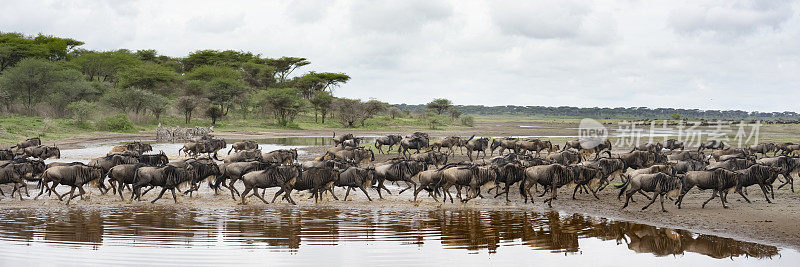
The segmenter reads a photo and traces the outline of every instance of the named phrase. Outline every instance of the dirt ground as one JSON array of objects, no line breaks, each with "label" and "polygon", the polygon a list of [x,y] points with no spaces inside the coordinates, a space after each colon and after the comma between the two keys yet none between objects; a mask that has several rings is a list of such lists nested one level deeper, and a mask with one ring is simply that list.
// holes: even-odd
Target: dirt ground
[{"label": "dirt ground", "polygon": [[[748,241],[800,249],[800,194],[793,193],[785,188],[776,191],[774,204],[767,204],[757,187],[749,188],[749,197],[754,203],[747,203],[737,194],[729,194],[730,209],[723,209],[719,200],[713,200],[702,210],[701,203],[710,197],[711,192],[694,189],[688,193],[680,210],[671,202],[665,201],[667,213],[661,212],[658,201],[646,211],[640,210],[648,201],[639,194],[634,198],[638,200],[625,210],[619,210],[623,203],[615,198],[618,192],[612,186],[599,193],[600,200],[594,199],[591,195],[579,194],[576,200],[571,199],[572,188],[566,187],[559,190],[559,197],[553,204],[553,209],[567,214],[576,213],[619,220],[632,221],[656,226],[689,230],[695,232],[733,238]],[[413,191],[397,195],[400,186],[389,185],[392,195],[384,195],[385,199],[379,199],[375,190],[367,190],[374,201],[369,202],[362,192],[351,192],[347,202],[334,200],[328,195],[323,203],[315,204],[306,192],[293,193],[293,198],[301,205],[321,205],[327,207],[383,209],[520,209],[539,211],[546,211],[551,209],[541,203],[544,198],[536,198],[534,204],[523,204],[518,190],[512,190],[509,204],[502,198],[475,199],[466,204],[436,202],[421,191],[418,202],[413,202]],[[204,182],[199,196],[191,197],[178,194],[178,204],[174,204],[169,192],[154,205],[146,201],[128,203],[129,191],[125,193],[126,202],[122,202],[118,196],[101,195],[97,189],[90,189],[88,199],[76,200],[70,205],[86,206],[148,205],[215,206],[239,206],[239,201],[232,200],[228,191],[221,191],[217,196]],[[473,128],[464,127],[446,131],[425,131],[436,137],[452,135],[468,136],[473,134],[485,136],[531,136],[575,135],[574,131],[562,124],[540,123],[538,128],[521,128],[519,122],[498,122],[494,123],[480,123]],[[63,149],[76,148],[90,144],[129,140],[154,140],[153,134],[110,134],[101,136],[82,136],[61,140],[56,143]],[[331,131],[303,130],[281,130],[252,133],[215,133],[216,137],[236,139],[250,139],[299,136],[331,136]],[[53,196],[34,200],[30,198],[21,201],[7,196],[0,198],[0,207],[38,207],[50,205],[64,205]],[[406,131],[350,131],[358,136],[376,136],[388,134],[411,133],[413,128]],[[256,198],[248,198],[248,205],[268,207],[291,205],[283,201],[266,205]],[[309,147],[301,159],[305,160],[322,153],[327,147]],[[386,155],[376,154],[376,161],[380,162],[397,154]],[[144,200],[153,200],[157,189],[145,195]],[[34,197],[38,192],[34,184],[29,184],[30,192]],[[338,188],[336,193],[340,199],[344,197],[344,189]],[[467,159],[464,155],[459,155],[450,162]],[[1,186],[7,195],[11,189],[7,186]],[[485,187],[482,191],[487,197],[491,196]],[[275,189],[266,191],[268,196],[274,193]],[[58,192],[65,192],[67,188],[62,186]],[[242,184],[237,187],[242,191]]]}]

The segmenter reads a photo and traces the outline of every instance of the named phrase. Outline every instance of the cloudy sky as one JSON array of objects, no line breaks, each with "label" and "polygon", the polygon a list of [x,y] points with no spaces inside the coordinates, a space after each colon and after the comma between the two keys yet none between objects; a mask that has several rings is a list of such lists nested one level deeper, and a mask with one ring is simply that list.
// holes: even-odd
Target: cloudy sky
[{"label": "cloudy sky", "polygon": [[269,57],[299,56],[308,58],[313,64],[300,70],[344,72],[352,77],[351,82],[335,90],[335,95],[363,99],[374,98],[392,103],[424,103],[433,98],[443,97],[451,99],[457,104],[627,107],[634,106],[775,111],[800,111],[800,2],[775,0],[756,1],[702,0],[636,1],[461,1],[408,0],[390,1],[127,1],[15,1],[1,0],[4,12],[0,19],[0,30],[71,37],[86,42],[84,48],[97,50],[128,49],[155,49],[168,56],[182,56],[197,49],[228,49],[250,51]]}]

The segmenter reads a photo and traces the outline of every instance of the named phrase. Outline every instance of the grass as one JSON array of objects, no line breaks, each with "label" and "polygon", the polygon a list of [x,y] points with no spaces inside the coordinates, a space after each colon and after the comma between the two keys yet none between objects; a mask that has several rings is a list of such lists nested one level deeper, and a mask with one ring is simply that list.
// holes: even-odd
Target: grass
[{"label": "grass", "polygon": [[39,136],[45,142],[49,140],[55,140],[95,131],[88,125],[74,122],[73,120],[67,119],[33,117],[17,115],[0,116],[0,144],[15,144],[19,141],[27,138]]}]

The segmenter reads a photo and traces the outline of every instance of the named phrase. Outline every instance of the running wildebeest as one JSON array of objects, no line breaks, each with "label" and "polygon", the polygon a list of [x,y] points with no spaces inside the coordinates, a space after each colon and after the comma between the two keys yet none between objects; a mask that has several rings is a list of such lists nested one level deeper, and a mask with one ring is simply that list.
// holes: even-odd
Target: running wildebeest
[{"label": "running wildebeest", "polygon": [[251,150],[240,150],[231,155],[226,156],[223,161],[225,163],[239,162],[250,161],[262,161],[262,151],[259,149],[253,149]]},{"label": "running wildebeest", "polygon": [[776,180],[780,170],[778,168],[765,165],[755,164],[746,169],[736,171],[739,175],[739,180],[736,189],[736,193],[740,194],[744,198],[746,202],[751,203],[751,202],[743,193],[742,189],[752,185],[758,185],[762,191],[768,203],[772,203],[767,194],[768,186],[772,184]]},{"label": "running wildebeest", "polygon": [[61,156],[59,148],[52,146],[39,145],[37,146],[26,147],[23,151],[24,157],[32,157],[44,160],[54,157],[60,159]]},{"label": "running wildebeest", "polygon": [[[220,169],[221,175],[217,176],[212,187],[216,193],[220,185],[229,189],[230,190],[232,199],[235,200],[235,195],[241,195],[239,191],[235,187],[236,181],[240,180],[243,175],[249,172],[259,170],[263,170],[272,166],[274,164],[269,162],[252,161],[250,162],[237,162],[221,164]],[[226,184],[229,179],[230,183]]]},{"label": "running wildebeest", "polygon": [[333,132],[333,136],[332,139],[334,143],[334,146],[338,146],[344,142],[346,140],[354,139],[355,137],[352,133],[344,134],[346,135],[341,135],[338,137],[337,138],[335,132]]},{"label": "running wildebeest", "polygon": [[352,162],[359,164],[363,162],[368,160],[369,162],[374,161],[374,153],[372,150],[368,150],[363,148],[357,148],[353,149],[346,149],[338,151],[332,154],[332,159],[339,159]]},{"label": "running wildebeest", "polygon": [[643,211],[655,202],[657,196],[660,198],[662,212],[667,212],[664,206],[664,196],[673,191],[681,190],[681,180],[674,176],[661,172],[656,173],[638,175],[629,179],[622,185],[617,188],[621,188],[620,195],[624,192],[626,196],[626,201],[622,208],[625,209],[628,205],[633,195],[637,192],[645,191],[654,193],[650,202],[642,208]]},{"label": "running wildebeest", "polygon": [[402,159],[392,163],[376,166],[375,169],[376,174],[375,178],[377,181],[377,190],[380,198],[382,199],[381,188],[391,194],[391,192],[385,187],[384,182],[386,181],[395,182],[399,182],[401,181],[406,183],[407,187],[399,191],[398,195],[405,191],[405,190],[412,189],[412,184],[415,191],[416,189],[416,183],[411,178],[425,169],[425,164],[409,160]]},{"label": "running wildebeest", "polygon": [[295,201],[291,198],[291,192],[297,179],[302,179],[302,169],[300,165],[295,164],[293,165],[283,165],[270,167],[264,170],[255,171],[249,172],[243,175],[242,178],[245,188],[241,195],[242,203],[244,206],[248,193],[253,189],[253,194],[260,199],[266,204],[270,204],[256,191],[260,188],[264,190],[271,187],[278,187],[281,189],[276,192],[272,200],[273,204],[278,196],[283,193],[283,198],[287,200],[292,204],[296,205]]},{"label": "running wildebeest", "polygon": [[[60,184],[70,186],[71,188],[66,204],[68,205],[73,198],[82,196],[86,193],[82,186],[87,183],[98,180],[102,175],[102,168],[75,164],[77,165],[65,166],[57,166],[47,169],[42,175],[42,185],[43,185],[37,198],[43,194],[46,186],[52,192],[61,200],[66,194],[60,195],[55,191],[55,187]],[[79,194],[73,195],[76,188],[79,190]],[[50,188],[47,184],[52,182],[53,184]]]},{"label": "running wildebeest", "polygon": [[705,149],[723,149],[725,148],[725,144],[721,141],[715,140],[710,140],[706,142],[700,144],[697,151],[701,151]]},{"label": "running wildebeest", "polygon": [[298,154],[297,149],[285,149],[277,150],[266,153],[262,153],[261,158],[262,161],[280,164],[290,164],[297,160]]},{"label": "running wildebeest", "polygon": [[148,155],[142,155],[138,157],[138,158],[139,163],[148,164],[146,165],[154,166],[165,165],[169,163],[169,160],[166,154],[162,151],[158,154]]},{"label": "running wildebeest", "polygon": [[726,205],[726,196],[725,191],[738,185],[740,173],[720,168],[707,171],[692,171],[685,174],[682,180],[683,185],[682,187],[681,194],[676,201],[679,209],[681,208],[682,201],[687,192],[696,186],[701,190],[712,189],[712,197],[704,202],[701,207],[704,208],[707,203],[719,195],[722,205],[725,209],[730,208]]},{"label": "running wildebeest", "polygon": [[231,154],[231,151],[237,152],[247,150],[251,150],[258,149],[259,147],[258,143],[256,141],[248,140],[243,140],[245,141],[241,141],[233,143],[231,148],[228,152],[227,154]]},{"label": "running wildebeest", "polygon": [[429,165],[433,165],[437,167],[440,165],[443,165],[447,163],[448,158],[447,154],[431,150],[420,154],[413,154],[409,156],[409,159]]},{"label": "running wildebeest", "polygon": [[475,151],[476,153],[475,159],[480,156],[481,152],[483,152],[483,156],[484,160],[486,156],[485,151],[489,145],[489,138],[484,137],[482,138],[474,139],[474,135],[468,139],[465,148],[467,149],[467,153],[470,161],[473,161],[472,152]]},{"label": "running wildebeest", "polygon": [[415,132],[410,136],[404,137],[406,138],[401,139],[399,146],[399,152],[406,156],[407,151],[412,149],[416,149],[416,153],[420,153],[421,149],[428,147],[430,139],[428,134],[420,132]]},{"label": "running wildebeest", "polygon": [[448,148],[449,150],[448,154],[454,154],[454,149],[459,145],[461,141],[460,137],[456,136],[450,136],[443,139],[436,141],[431,145],[437,152],[441,152],[441,148]]},{"label": "running wildebeest", "polygon": [[[449,191],[451,186],[456,185],[458,191],[457,195],[462,203],[465,203],[474,198],[480,195],[480,187],[489,183],[493,183],[496,188],[497,172],[491,167],[479,166],[473,164],[466,166],[456,166],[454,167],[444,166],[438,169],[442,172],[442,177],[440,180],[444,202],[448,196],[453,204],[453,198]],[[465,198],[461,198],[459,186],[463,186],[467,188]],[[470,195],[471,190],[473,194]]]},{"label": "running wildebeest", "polygon": [[492,141],[490,145],[490,155],[494,156],[493,155],[493,152],[497,149],[499,148],[499,155],[503,154],[504,150],[508,149],[515,153],[517,153],[517,143],[518,139],[514,138],[503,138],[501,139],[492,139]]},{"label": "running wildebeest", "polygon": [[334,185],[338,187],[348,187],[343,201],[346,201],[348,196],[351,189],[355,188],[359,188],[365,195],[369,201],[373,201],[372,200],[366,190],[367,188],[371,188],[372,186],[375,175],[375,169],[370,167],[366,168],[350,167],[338,174],[338,178]]},{"label": "running wildebeest", "polygon": [[677,139],[668,139],[665,144],[664,147],[666,149],[670,149],[668,150],[673,151],[679,148],[682,152],[684,149],[684,142],[676,140]]},{"label": "running wildebeest", "polygon": [[546,191],[548,190],[551,192],[551,196],[543,201],[548,204],[549,207],[552,207],[552,201],[557,198],[557,189],[574,181],[575,177],[579,175],[579,169],[575,166],[566,166],[559,164],[549,164],[530,167],[525,170],[526,178],[520,183],[520,191],[524,198],[524,202],[527,202],[529,195],[531,199],[531,203],[533,203],[533,195],[531,195],[530,189],[533,185],[538,184],[544,186]]},{"label": "running wildebeest", "polygon": [[379,151],[379,153],[383,154],[382,147],[385,145],[389,145],[388,149],[386,153],[390,152],[393,146],[398,144],[402,140],[402,136],[398,135],[387,135],[389,136],[385,136],[376,138],[375,142],[375,146]]}]

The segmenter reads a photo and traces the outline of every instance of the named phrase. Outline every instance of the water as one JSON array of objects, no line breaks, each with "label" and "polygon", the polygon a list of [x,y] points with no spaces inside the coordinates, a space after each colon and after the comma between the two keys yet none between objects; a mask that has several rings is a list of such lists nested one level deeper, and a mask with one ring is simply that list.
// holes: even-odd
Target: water
[{"label": "water", "polygon": [[518,264],[522,262],[566,266],[570,264],[605,266],[615,265],[630,266],[649,263],[671,266],[699,265],[712,266],[753,266],[796,265],[800,260],[799,252],[777,247],[626,222],[613,221],[578,215],[563,215],[553,212],[543,214],[525,211],[435,210],[374,210],[303,207],[266,209],[238,207],[210,208],[130,207],[16,208],[0,209],[0,266],[54,265],[168,265],[191,266],[238,265],[290,265],[303,266],[314,263],[327,263],[335,265],[443,265]]},{"label": "water", "polygon": [[[719,237],[595,217],[514,210],[417,210],[412,207],[404,209],[345,209],[305,206],[287,208],[275,207],[215,207],[127,206],[123,205],[67,207],[56,205],[34,208],[12,208],[0,206],[0,266],[63,265],[152,265],[156,266],[283,265],[307,266],[313,264],[377,266],[388,265],[518,265],[522,263],[553,265],[639,266],[654,263],[667,266],[751,266],[798,265],[800,254],[795,250]],[[259,140],[263,151],[331,144],[330,137],[297,137]],[[62,150],[62,161],[85,161],[105,154],[117,143],[93,145],[82,149]],[[178,158],[177,151],[183,144],[153,143],[154,152],[165,151],[172,161]]]}]

